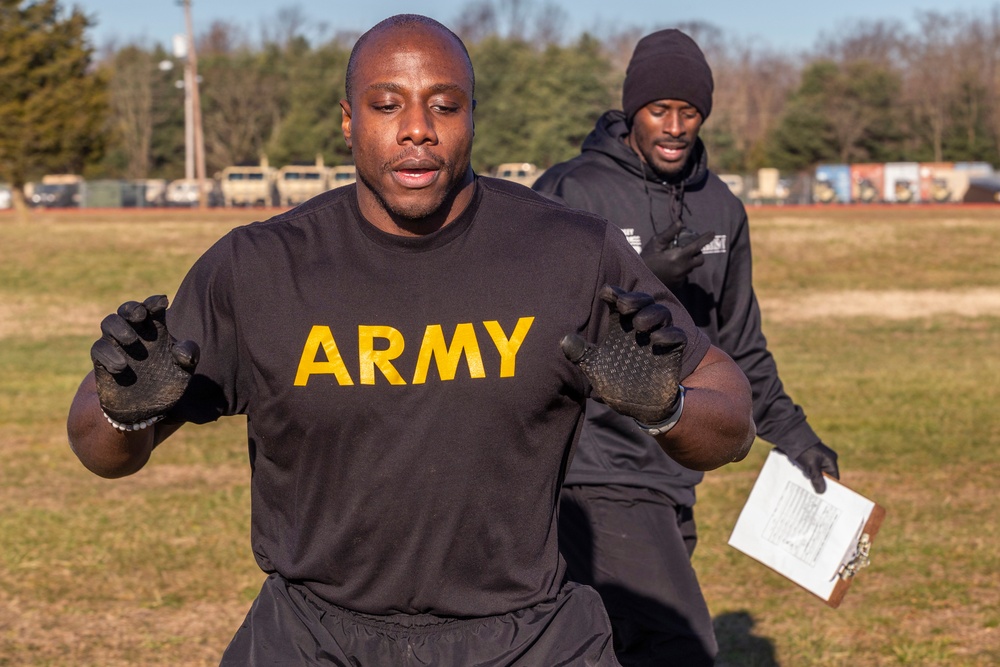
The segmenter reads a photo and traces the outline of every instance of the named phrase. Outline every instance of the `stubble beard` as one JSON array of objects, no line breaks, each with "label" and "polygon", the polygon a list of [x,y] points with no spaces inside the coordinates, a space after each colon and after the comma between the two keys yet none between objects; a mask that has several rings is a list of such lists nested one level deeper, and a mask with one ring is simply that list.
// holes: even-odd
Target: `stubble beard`
[{"label": "stubble beard", "polygon": [[[411,222],[417,222],[433,216],[440,211],[448,200],[454,197],[469,167],[469,162],[460,170],[454,169],[455,163],[445,160],[437,166],[442,175],[450,175],[447,187],[441,190],[437,196],[430,200],[420,199],[407,201],[407,197],[401,202],[391,202],[383,195],[383,191],[365,175],[359,172],[357,176],[372,194],[382,209],[392,216]],[[392,171],[391,162],[381,165],[379,175],[387,175]]]},{"label": "stubble beard", "polygon": [[658,159],[655,144],[651,149],[652,154],[644,155],[644,159],[660,180],[669,181],[674,181],[680,178],[684,174],[691,157],[692,150],[690,144],[684,154],[683,159],[675,163],[669,163]]}]

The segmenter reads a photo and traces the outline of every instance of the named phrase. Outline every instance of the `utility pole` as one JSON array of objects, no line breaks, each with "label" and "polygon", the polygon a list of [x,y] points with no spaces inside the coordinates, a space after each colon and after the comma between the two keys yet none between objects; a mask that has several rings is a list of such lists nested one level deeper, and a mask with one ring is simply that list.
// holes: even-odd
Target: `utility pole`
[{"label": "utility pole", "polygon": [[208,194],[205,188],[205,156],[197,64],[197,59],[191,10],[191,0],[179,0],[184,6],[187,43],[187,57],[185,67],[186,98],[190,97],[190,117],[193,136],[193,155],[195,178],[198,184],[199,200],[199,207],[206,208]]},{"label": "utility pole", "polygon": [[[184,124],[185,168],[184,177],[186,181],[193,182],[195,177],[193,106],[192,105],[192,89],[190,68],[187,66],[188,42],[186,35],[177,34],[173,35],[173,56],[184,63],[183,72],[183,80],[176,83],[177,87],[183,89],[184,103]],[[167,71],[173,69],[173,61],[165,60],[160,63],[160,70]]]}]

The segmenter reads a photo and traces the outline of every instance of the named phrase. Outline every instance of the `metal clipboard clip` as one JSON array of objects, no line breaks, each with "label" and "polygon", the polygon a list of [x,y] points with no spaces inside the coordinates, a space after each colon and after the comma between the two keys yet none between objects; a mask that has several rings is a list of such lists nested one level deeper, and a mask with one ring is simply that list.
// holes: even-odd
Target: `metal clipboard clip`
[{"label": "metal clipboard clip", "polygon": [[848,562],[843,565],[838,573],[840,579],[846,581],[851,579],[861,570],[870,565],[870,553],[872,542],[870,535],[863,532],[860,538],[854,555]]}]

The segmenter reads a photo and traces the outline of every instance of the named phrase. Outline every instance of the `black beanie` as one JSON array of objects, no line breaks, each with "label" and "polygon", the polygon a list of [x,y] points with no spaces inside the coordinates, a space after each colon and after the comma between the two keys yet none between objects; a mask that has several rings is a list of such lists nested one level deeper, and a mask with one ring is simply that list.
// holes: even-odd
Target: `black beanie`
[{"label": "black beanie", "polygon": [[623,89],[622,104],[629,126],[637,112],[648,103],[656,100],[667,99],[682,100],[693,105],[706,120],[711,112],[714,84],[711,70],[702,51],[689,36],[677,29],[667,29],[650,34],[642,38],[637,44],[627,68]]}]

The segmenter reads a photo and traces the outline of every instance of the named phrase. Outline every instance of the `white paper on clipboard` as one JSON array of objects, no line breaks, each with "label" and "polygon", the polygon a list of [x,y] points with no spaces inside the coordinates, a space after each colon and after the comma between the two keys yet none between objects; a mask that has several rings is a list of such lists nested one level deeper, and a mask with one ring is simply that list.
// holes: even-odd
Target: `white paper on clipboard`
[{"label": "white paper on clipboard", "polygon": [[781,452],[771,450],[728,541],[731,546],[771,568],[824,600],[830,600],[838,581],[841,568],[854,556],[864,527],[876,504],[831,478],[827,478],[827,490],[822,494],[816,493],[807,477]]}]

